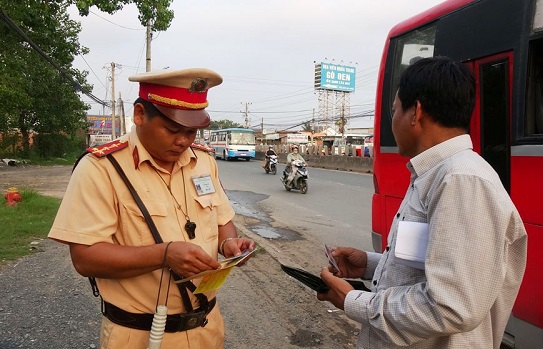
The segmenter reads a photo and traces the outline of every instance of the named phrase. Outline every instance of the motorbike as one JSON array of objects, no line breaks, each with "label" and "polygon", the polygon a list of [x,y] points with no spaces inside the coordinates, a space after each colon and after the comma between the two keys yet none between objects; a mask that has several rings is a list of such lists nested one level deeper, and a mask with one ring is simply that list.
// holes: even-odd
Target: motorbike
[{"label": "motorbike", "polygon": [[275,155],[270,155],[269,157],[269,161],[267,161],[267,165],[265,165],[264,169],[267,174],[271,172],[274,176],[277,172],[277,168],[276,170],[277,164],[277,156]]},{"label": "motorbike", "polygon": [[287,182],[289,173],[287,169],[291,166],[289,164],[283,172],[281,180],[284,186],[287,191],[291,191],[293,189],[300,190],[301,194],[306,194],[308,189],[307,178],[308,180],[308,172],[303,162],[299,160],[294,160],[294,167],[293,171],[297,171],[296,172],[293,179],[289,185]]}]

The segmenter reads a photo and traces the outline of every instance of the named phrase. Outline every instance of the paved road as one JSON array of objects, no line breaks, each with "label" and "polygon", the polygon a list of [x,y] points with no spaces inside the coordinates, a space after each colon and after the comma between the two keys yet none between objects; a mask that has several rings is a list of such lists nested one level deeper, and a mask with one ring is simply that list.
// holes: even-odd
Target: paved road
[{"label": "paved road", "polygon": [[[309,168],[309,189],[306,195],[294,190],[287,192],[279,179],[280,175],[265,174],[258,161],[226,161],[218,160],[221,181],[232,201],[248,208],[247,212],[239,211],[243,214],[259,216],[261,220],[268,221],[272,226],[298,231],[308,239],[314,239],[327,244],[342,244],[371,250],[371,206],[373,191],[373,176],[368,174]],[[280,164],[281,173],[286,165]]]}]

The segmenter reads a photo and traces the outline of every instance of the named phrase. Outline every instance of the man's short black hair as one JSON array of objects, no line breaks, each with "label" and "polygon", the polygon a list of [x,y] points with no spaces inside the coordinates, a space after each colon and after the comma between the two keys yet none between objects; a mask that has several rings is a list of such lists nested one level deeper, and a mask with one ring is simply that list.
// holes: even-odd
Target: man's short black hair
[{"label": "man's short black hair", "polygon": [[446,57],[438,57],[420,59],[407,68],[401,75],[398,90],[398,96],[403,109],[411,108],[418,100],[424,111],[435,121],[444,127],[458,127],[468,130],[471,116],[475,105],[475,80],[473,74],[469,68],[463,64],[457,63]]}]

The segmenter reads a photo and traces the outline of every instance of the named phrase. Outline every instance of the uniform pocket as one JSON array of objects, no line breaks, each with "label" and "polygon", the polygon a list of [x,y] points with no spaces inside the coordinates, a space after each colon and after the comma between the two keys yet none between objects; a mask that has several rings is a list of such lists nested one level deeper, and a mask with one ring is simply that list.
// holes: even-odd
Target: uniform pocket
[{"label": "uniform pocket", "polygon": [[198,211],[197,230],[199,234],[202,234],[204,241],[208,242],[212,240],[217,238],[218,234],[218,223],[217,212],[216,208],[220,203],[220,201],[216,195],[212,194],[213,195],[207,195],[196,197],[195,200],[198,204]]},{"label": "uniform pocket", "polygon": [[[132,200],[125,200],[122,204],[122,222],[123,232],[120,236],[125,240],[123,244],[135,246],[155,244],[155,241],[143,214],[137,204]],[[142,199],[155,225],[159,226],[159,220],[167,216],[167,208],[163,202],[148,198]]]}]

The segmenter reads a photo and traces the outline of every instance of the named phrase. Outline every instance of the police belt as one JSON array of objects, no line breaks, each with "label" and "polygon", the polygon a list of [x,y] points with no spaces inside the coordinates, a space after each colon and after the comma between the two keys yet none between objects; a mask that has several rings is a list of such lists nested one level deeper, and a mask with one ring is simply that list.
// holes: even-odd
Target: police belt
[{"label": "police belt", "polygon": [[[147,314],[131,313],[119,308],[114,305],[104,301],[103,304],[103,312],[104,316],[114,323],[126,327],[139,330],[150,331],[151,329],[154,314]],[[165,332],[172,333],[185,331],[200,327],[204,327],[208,321],[206,317],[212,310],[216,303],[216,298],[213,298],[209,303],[207,312],[199,308],[190,313],[167,315]]]}]

